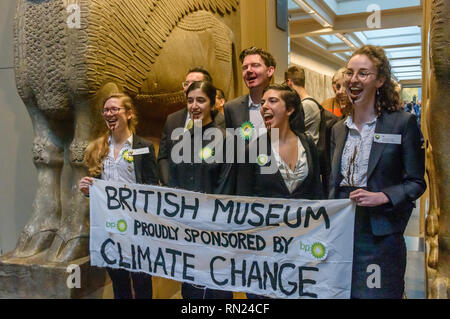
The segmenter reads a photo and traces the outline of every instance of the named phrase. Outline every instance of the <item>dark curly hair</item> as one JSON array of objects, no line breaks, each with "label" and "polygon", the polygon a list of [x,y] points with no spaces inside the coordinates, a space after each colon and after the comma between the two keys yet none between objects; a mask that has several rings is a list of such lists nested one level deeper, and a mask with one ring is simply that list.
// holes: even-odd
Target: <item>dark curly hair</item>
[{"label": "dark curly hair", "polygon": [[281,98],[285,103],[287,110],[294,109],[294,112],[290,115],[289,119],[290,129],[298,133],[305,133],[304,120],[304,113],[300,97],[296,91],[285,84],[272,84],[264,89],[264,93],[269,90],[273,90],[281,92]]},{"label": "dark curly hair", "polygon": [[393,112],[398,110],[398,106],[400,103],[400,96],[396,91],[394,82],[392,81],[391,66],[383,48],[379,46],[368,45],[364,45],[353,53],[349,60],[357,55],[366,55],[373,63],[377,71],[377,79],[384,78],[384,84],[379,88],[375,97],[375,113],[379,116],[384,110],[388,112]]}]

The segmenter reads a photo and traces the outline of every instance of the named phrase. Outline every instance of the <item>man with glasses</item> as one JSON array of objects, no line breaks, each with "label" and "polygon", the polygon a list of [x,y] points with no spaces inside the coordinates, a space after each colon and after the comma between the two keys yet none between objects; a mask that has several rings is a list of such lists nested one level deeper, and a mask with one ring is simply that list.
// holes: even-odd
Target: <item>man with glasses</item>
[{"label": "man with glasses", "polygon": [[[187,107],[186,107],[169,115],[165,123],[163,130],[159,148],[158,157],[159,174],[161,183],[164,185],[168,185],[168,181],[169,175],[168,170],[169,170],[168,166],[171,147],[171,136],[173,131],[177,128],[183,127],[189,129],[192,127],[193,122],[190,118],[189,112],[187,111]],[[213,82],[211,75],[207,70],[201,67],[194,67],[189,70],[186,76],[185,81],[181,83],[185,95],[191,83],[198,81],[204,81]],[[217,126],[224,128],[225,124],[224,116],[219,113],[213,119]]]}]

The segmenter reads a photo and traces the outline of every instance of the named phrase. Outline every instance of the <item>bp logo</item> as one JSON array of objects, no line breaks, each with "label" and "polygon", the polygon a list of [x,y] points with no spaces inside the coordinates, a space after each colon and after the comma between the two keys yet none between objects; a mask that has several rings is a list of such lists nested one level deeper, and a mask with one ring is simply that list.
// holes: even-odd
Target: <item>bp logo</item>
[{"label": "bp logo", "polygon": [[315,242],[312,244],[301,242],[300,243],[300,251],[301,255],[309,257],[312,257],[317,260],[325,260],[327,256],[328,251],[326,247],[323,243],[319,242]]},{"label": "bp logo", "polygon": [[263,166],[267,164],[268,160],[268,156],[265,154],[261,154],[257,157],[257,161],[260,166]]},{"label": "bp logo", "polygon": [[242,139],[248,141],[252,136],[254,132],[254,126],[252,122],[248,121],[246,122],[245,122],[241,125],[240,130],[239,132]]},{"label": "bp logo", "polygon": [[210,158],[214,155],[214,150],[212,148],[208,147],[204,147],[201,151],[200,150],[199,157],[204,160],[208,160]]},{"label": "bp logo", "polygon": [[327,252],[326,248],[323,244],[319,242],[315,242],[312,246],[311,249],[311,253],[316,259],[321,260],[326,256],[326,252]]},{"label": "bp logo", "polygon": [[128,227],[127,223],[125,219],[121,219],[117,221],[112,221],[110,220],[106,221],[106,230],[111,233],[124,233],[126,232]]},{"label": "bp logo", "polygon": [[123,233],[124,232],[127,230],[127,225],[126,221],[122,219],[117,222],[117,229],[121,232]]}]

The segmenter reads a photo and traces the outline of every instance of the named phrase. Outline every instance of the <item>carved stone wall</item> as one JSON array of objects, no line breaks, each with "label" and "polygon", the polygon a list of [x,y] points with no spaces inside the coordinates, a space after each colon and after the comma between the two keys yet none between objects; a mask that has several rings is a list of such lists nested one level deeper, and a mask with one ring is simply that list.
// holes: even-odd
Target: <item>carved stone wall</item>
[{"label": "carved stone wall", "polygon": [[450,138],[450,58],[448,47],[450,40],[450,0],[445,0],[424,1],[424,45],[423,64],[424,78],[423,82],[424,100],[424,120],[422,126],[426,144],[426,170],[428,185],[428,195],[429,210],[426,218],[427,266],[427,292],[428,298],[448,298],[450,294],[450,209],[450,146],[449,142]]}]

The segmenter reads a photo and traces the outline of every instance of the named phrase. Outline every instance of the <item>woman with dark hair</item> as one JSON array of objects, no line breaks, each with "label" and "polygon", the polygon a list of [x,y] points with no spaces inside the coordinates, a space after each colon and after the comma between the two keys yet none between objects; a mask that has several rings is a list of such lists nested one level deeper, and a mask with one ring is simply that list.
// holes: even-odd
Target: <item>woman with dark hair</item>
[{"label": "woman with dark hair", "polygon": [[[317,150],[312,137],[304,133],[304,124],[302,132],[298,131],[297,120],[304,118],[300,107],[301,101],[297,92],[286,85],[273,84],[267,87],[263,93],[262,104],[260,111],[267,129],[267,133],[256,138],[246,146],[246,163],[237,166],[239,180],[236,186],[236,195],[279,198],[314,199],[323,199],[323,192],[320,177],[320,170]],[[253,299],[263,299],[267,297],[248,293],[246,298]]]},{"label": "woman with dark hair", "polygon": [[[404,276],[406,264],[406,250],[403,234],[414,205],[414,201],[425,191],[426,185],[424,179],[424,153],[421,147],[421,134],[417,127],[415,119],[411,114],[398,111],[399,95],[391,78],[390,65],[382,47],[367,45],[360,48],[353,53],[347,64],[344,76],[347,93],[351,101],[350,114],[346,119],[336,123],[332,130],[331,150],[332,156],[332,168],[329,198],[349,198],[356,203],[356,210],[354,232],[352,283],[351,298],[402,298],[404,287]],[[377,279],[368,284],[368,278],[373,274]]]},{"label": "woman with dark hair", "polygon": [[[169,186],[197,192],[212,194],[233,194],[234,180],[232,172],[232,163],[226,163],[225,136],[225,130],[217,126],[211,117],[216,97],[216,88],[209,82],[203,81],[201,82],[193,82],[189,87],[186,93],[188,111],[193,122],[189,129],[184,131],[178,140],[173,142],[170,152],[169,169]],[[232,292],[211,289],[183,282],[182,287],[182,299],[229,299],[233,298]],[[201,148],[196,149],[196,139],[201,141]],[[196,134],[201,134],[199,138]]]},{"label": "woman with dark hair", "polygon": [[[264,92],[260,111],[268,132],[249,143],[246,149],[246,164],[240,165],[238,173],[239,179],[236,188],[236,194],[246,196],[309,199],[323,199],[323,194],[320,179],[320,171],[317,150],[311,136],[307,135],[303,132],[298,131],[295,119],[303,118],[300,107],[300,98],[296,91],[285,85],[274,84],[267,87]],[[252,158],[251,148],[257,149],[256,158]],[[260,146],[267,146],[265,150]]]},{"label": "woman with dark hair", "polygon": [[[105,99],[101,112],[106,124],[105,131],[103,135],[90,143],[87,147],[84,161],[88,168],[90,176],[83,177],[79,183],[79,189],[85,196],[89,197],[89,186],[93,184],[93,177],[105,180],[157,185],[158,181],[155,151],[152,143],[134,134],[137,123],[137,118],[134,106],[130,97],[124,94],[112,94]],[[131,281],[133,281],[134,294],[136,299],[152,299],[152,276],[144,273],[130,272],[124,269],[118,269],[106,268],[112,281],[115,299],[132,299]],[[133,155],[134,149],[147,149],[139,155]]]}]

